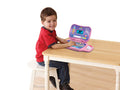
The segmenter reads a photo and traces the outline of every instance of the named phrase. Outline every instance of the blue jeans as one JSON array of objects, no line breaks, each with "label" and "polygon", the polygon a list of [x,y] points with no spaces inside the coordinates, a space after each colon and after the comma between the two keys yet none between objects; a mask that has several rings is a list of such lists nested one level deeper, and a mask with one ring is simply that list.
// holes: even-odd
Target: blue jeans
[{"label": "blue jeans", "polygon": [[[69,69],[68,63],[56,61],[50,60],[49,63],[49,67],[56,67],[57,69],[58,80],[59,78],[60,80],[60,85],[67,84],[69,84],[70,80]],[[38,62],[39,65],[45,66],[44,62]]]}]

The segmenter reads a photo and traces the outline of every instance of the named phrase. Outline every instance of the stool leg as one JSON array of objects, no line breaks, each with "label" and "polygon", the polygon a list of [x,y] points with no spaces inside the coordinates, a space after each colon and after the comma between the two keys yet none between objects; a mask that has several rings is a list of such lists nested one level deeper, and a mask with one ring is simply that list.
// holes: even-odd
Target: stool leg
[{"label": "stool leg", "polygon": [[30,90],[33,90],[34,86],[35,75],[36,71],[34,69],[32,72],[31,82],[30,86]]}]

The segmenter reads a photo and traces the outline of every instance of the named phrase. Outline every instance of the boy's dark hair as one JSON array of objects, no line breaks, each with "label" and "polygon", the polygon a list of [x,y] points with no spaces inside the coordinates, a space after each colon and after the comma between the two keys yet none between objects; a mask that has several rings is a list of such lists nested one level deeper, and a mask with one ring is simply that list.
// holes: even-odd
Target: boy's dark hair
[{"label": "boy's dark hair", "polygon": [[57,20],[57,14],[55,10],[50,7],[47,7],[42,10],[40,15],[41,21],[45,21],[47,16],[55,15]]}]

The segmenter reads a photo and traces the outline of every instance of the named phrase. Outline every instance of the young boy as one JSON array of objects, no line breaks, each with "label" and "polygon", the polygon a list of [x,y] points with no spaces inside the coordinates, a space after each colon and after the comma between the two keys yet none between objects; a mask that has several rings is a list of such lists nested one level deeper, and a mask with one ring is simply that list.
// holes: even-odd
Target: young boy
[{"label": "young boy", "polygon": [[[73,41],[67,42],[67,40],[60,38],[56,35],[56,33],[55,29],[57,25],[57,14],[55,10],[49,7],[45,8],[41,11],[40,19],[41,17],[41,23],[43,24],[43,28],[42,26],[41,29],[40,34],[38,40],[36,44],[36,57],[38,64],[43,66],[45,65],[44,63],[44,59],[42,53],[45,50],[49,48],[57,49],[58,48],[64,48],[69,47],[73,45],[75,45],[75,43]],[[70,81],[69,70],[68,63],[62,62],[51,60],[50,59],[49,66],[52,67],[56,67],[57,69],[58,78],[60,79],[60,90],[73,90],[69,85]],[[50,77],[50,80],[55,87],[56,87],[55,79],[54,77]],[[56,43],[59,41],[61,43]]]}]

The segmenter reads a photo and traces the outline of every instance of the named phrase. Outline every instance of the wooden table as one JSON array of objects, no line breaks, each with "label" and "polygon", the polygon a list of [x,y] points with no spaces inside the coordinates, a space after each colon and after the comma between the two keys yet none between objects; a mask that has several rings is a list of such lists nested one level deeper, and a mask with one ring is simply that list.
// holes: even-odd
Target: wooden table
[{"label": "wooden table", "polygon": [[48,74],[49,69],[48,64],[49,66],[49,60],[54,60],[59,61],[72,63],[77,64],[87,65],[92,66],[106,68],[114,69],[116,73],[116,83],[115,90],[120,90],[120,83],[119,85],[120,81],[120,42],[116,42],[108,41],[99,40],[91,39],[88,43],[94,47],[94,50],[93,51],[88,53],[89,52],[79,52],[66,49],[47,49],[47,50],[43,52],[45,63],[45,90],[49,90],[49,72]]}]

